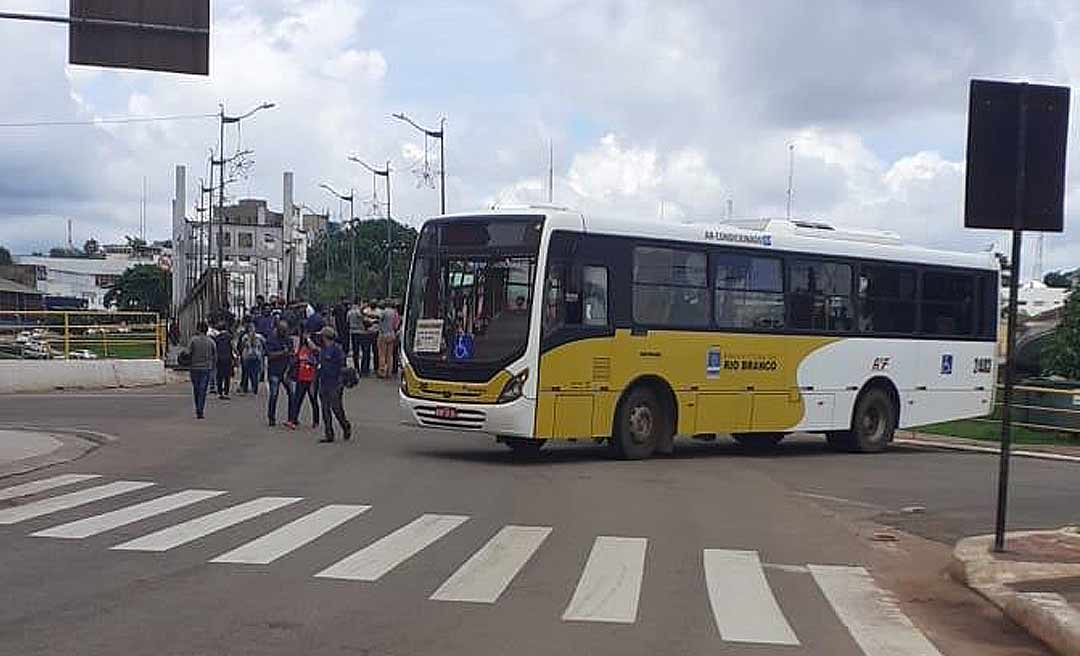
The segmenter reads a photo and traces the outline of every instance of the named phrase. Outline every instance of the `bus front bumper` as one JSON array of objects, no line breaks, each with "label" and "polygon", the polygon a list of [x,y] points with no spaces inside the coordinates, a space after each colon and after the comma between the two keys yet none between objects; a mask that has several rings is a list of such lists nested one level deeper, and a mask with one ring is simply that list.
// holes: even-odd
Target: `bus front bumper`
[{"label": "bus front bumper", "polygon": [[482,432],[498,436],[532,437],[536,402],[532,399],[522,397],[508,403],[498,404],[471,404],[451,403],[411,397],[399,391],[399,413],[403,423],[429,428]]}]

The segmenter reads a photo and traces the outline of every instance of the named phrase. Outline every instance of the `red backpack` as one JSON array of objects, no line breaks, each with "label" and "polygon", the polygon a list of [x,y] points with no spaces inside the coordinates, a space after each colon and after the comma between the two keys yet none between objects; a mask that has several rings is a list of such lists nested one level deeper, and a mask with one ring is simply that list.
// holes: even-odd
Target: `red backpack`
[{"label": "red backpack", "polygon": [[311,382],[315,379],[317,368],[313,360],[313,355],[310,349],[303,345],[298,351],[297,355],[298,359],[297,378],[298,382]]}]

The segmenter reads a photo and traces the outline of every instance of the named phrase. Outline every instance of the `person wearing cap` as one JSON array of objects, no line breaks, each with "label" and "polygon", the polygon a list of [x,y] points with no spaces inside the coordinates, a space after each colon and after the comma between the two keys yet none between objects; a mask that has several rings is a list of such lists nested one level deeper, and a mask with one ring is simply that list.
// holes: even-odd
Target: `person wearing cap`
[{"label": "person wearing cap", "polygon": [[343,432],[343,439],[347,441],[351,438],[351,425],[347,418],[343,406],[343,375],[346,363],[345,353],[337,341],[337,333],[333,327],[326,326],[319,333],[323,343],[319,353],[319,367],[318,371],[319,393],[322,406],[324,438],[319,441],[326,443],[333,442],[335,438],[333,421],[336,416]]}]

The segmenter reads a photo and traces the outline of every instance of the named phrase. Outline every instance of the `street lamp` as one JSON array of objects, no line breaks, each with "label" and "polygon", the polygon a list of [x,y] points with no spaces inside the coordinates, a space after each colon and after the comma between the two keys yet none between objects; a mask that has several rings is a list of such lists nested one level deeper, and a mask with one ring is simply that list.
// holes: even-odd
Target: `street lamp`
[{"label": "street lamp", "polygon": [[418,124],[403,113],[395,113],[392,117],[407,123],[428,137],[438,139],[440,144],[440,200],[441,214],[446,214],[445,175],[446,171],[445,160],[445,117],[440,119],[438,131],[425,128]]},{"label": "street lamp", "polygon": [[266,102],[243,114],[236,116],[226,116],[224,104],[219,104],[219,152],[221,159],[217,162],[220,166],[219,173],[219,210],[222,216],[219,222],[218,241],[218,267],[223,269],[223,235],[224,211],[225,164],[240,155],[240,153],[227,160],[224,156],[224,130],[226,124],[237,124],[261,110],[274,108],[276,103]]},{"label": "street lamp", "polygon": [[[351,231],[350,238],[350,289],[353,300],[356,296],[355,275],[355,228],[354,203],[355,193],[351,188],[347,195],[339,194],[333,187],[323,182],[320,186],[334,196],[341,200],[349,203],[350,211],[350,218],[348,222]],[[327,255],[329,255],[329,241],[327,241]]]},{"label": "street lamp", "polygon": [[349,160],[359,164],[372,173],[373,195],[376,189],[377,177],[384,177],[386,182],[386,237],[387,259],[386,263],[387,299],[392,298],[392,249],[393,251],[391,208],[390,163],[389,159],[383,169],[378,169],[354,156],[348,156]]}]

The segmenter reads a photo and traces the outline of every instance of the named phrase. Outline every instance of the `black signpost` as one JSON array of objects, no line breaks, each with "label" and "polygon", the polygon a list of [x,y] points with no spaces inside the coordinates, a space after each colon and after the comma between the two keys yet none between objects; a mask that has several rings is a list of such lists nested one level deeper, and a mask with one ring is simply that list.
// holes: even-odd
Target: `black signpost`
[{"label": "black signpost", "polygon": [[210,19],[209,0],[70,0],[68,16],[42,15],[0,11],[0,19],[6,19],[69,24],[69,62],[74,64],[204,75],[209,75],[209,27]]},{"label": "black signpost", "polygon": [[1015,371],[1016,318],[1023,230],[1059,232],[1063,231],[1065,167],[1070,88],[972,79],[970,89],[965,202],[965,228],[1010,229],[1012,234],[1007,327],[1007,347],[1001,417],[1002,425],[994,551],[1004,551],[1011,442],[1010,415]]}]

